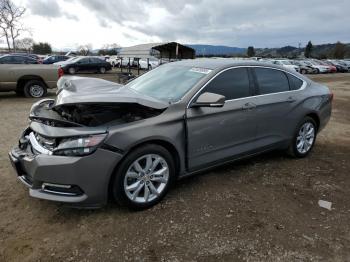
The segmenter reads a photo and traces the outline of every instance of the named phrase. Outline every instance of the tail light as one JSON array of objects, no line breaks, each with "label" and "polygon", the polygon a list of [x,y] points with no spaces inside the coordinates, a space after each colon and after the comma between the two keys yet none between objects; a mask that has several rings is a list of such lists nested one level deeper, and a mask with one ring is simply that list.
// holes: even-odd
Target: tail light
[{"label": "tail light", "polygon": [[62,77],[64,74],[64,70],[60,67],[58,70],[58,78]]}]

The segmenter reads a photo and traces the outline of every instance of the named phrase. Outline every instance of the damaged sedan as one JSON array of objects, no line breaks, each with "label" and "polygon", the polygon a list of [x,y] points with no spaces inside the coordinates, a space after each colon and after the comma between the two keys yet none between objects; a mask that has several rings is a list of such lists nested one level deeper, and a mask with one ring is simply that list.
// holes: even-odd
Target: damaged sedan
[{"label": "damaged sedan", "polygon": [[29,117],[30,123],[20,137],[19,142],[9,153],[10,159],[19,180],[27,186],[32,197],[66,203],[71,206],[91,208],[102,206],[112,199],[125,206],[137,209],[149,208],[162,200],[175,180],[222,164],[271,150],[282,149],[295,157],[306,157],[312,149],[317,135],[325,126],[330,118],[333,95],[327,87],[314,82],[296,72],[275,65],[249,62],[240,62],[223,59],[197,59],[166,64],[139,77],[125,85],[121,85],[100,79],[75,77],[62,77],[58,82],[57,98],[41,100],[32,106]]}]

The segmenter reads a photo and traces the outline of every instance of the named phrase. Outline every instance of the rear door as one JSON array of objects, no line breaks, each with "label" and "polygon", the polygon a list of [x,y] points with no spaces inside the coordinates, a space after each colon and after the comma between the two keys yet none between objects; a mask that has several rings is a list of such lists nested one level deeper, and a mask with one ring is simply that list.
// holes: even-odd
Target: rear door
[{"label": "rear door", "polygon": [[234,68],[223,71],[215,77],[203,88],[199,94],[194,97],[193,102],[201,93],[208,92],[224,95],[226,99],[225,105],[221,108],[213,107],[193,107],[189,106],[186,113],[186,117],[188,141],[188,166],[190,170],[198,169],[212,163],[220,161],[248,152],[254,148],[254,142],[256,130],[255,111],[256,100],[252,97],[253,89],[252,83],[248,68]]},{"label": "rear door", "polygon": [[[255,78],[256,88],[256,100],[257,138],[257,146],[263,147],[288,140],[292,129],[294,130],[296,121],[298,121],[293,111],[298,105],[298,94],[292,89],[295,89],[289,79],[288,74],[281,70],[270,68],[261,68],[257,67],[253,69]],[[299,87],[295,88],[301,88],[303,81],[294,77],[296,81],[299,80]]]},{"label": "rear door", "polygon": [[78,71],[85,72],[92,70],[90,68],[90,63],[89,58],[83,58],[79,60],[76,63]]}]

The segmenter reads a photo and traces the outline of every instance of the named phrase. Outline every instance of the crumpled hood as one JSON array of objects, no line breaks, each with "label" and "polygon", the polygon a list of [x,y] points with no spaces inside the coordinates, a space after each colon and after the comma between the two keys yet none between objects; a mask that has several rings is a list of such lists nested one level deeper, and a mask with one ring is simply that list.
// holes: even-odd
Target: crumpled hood
[{"label": "crumpled hood", "polygon": [[87,77],[67,76],[62,76],[57,83],[58,88],[57,97],[54,107],[62,105],[82,103],[135,103],[152,108],[159,109],[163,109],[169,106],[167,103],[140,93],[123,85],[101,79]]}]

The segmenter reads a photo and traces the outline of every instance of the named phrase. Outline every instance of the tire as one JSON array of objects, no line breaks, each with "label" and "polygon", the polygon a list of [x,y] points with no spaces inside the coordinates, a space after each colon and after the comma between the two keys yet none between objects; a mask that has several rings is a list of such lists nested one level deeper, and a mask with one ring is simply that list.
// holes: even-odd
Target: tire
[{"label": "tire", "polygon": [[47,94],[47,90],[46,86],[42,81],[38,80],[29,80],[24,86],[23,92],[24,92],[25,97],[32,98],[38,98],[43,97]]},{"label": "tire", "polygon": [[[112,191],[114,200],[123,206],[133,209],[139,210],[149,208],[161,201],[168,191],[175,179],[175,168],[174,161],[168,150],[161,146],[152,144],[150,144],[138,148],[129,153],[117,168],[112,185]],[[149,173],[143,169],[148,168]],[[152,162],[147,163],[150,158]],[[165,170],[164,172],[160,172],[160,170]],[[154,168],[154,171],[149,171]],[[136,162],[140,164],[137,166]]]},{"label": "tire", "polygon": [[308,72],[304,69],[302,69],[301,72],[301,74],[306,74]]},{"label": "tire", "polygon": [[316,74],[320,74],[320,70],[318,69],[316,69]]},{"label": "tire", "polygon": [[72,75],[74,75],[76,73],[76,69],[73,67],[71,67],[68,69],[68,73]]},{"label": "tire", "polygon": [[100,67],[99,71],[101,74],[105,74],[106,72],[106,68],[104,67]]},{"label": "tire", "polygon": [[288,152],[292,157],[298,158],[302,158],[307,156],[311,151],[315,143],[317,134],[317,125],[313,118],[309,117],[305,117],[299,124],[294,134],[294,136],[289,147]]},{"label": "tire", "polygon": [[114,68],[115,67],[115,63],[113,61],[112,63],[112,67]]}]

